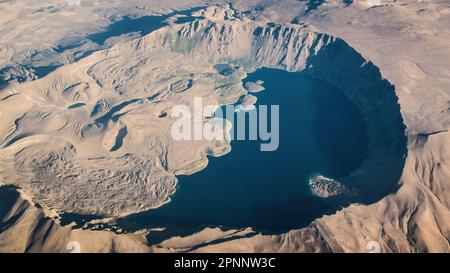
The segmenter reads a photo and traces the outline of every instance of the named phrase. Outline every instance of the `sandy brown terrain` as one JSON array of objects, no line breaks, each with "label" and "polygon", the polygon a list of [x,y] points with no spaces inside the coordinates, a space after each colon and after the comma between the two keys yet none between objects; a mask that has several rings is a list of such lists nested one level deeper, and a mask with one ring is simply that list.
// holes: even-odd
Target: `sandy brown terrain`
[{"label": "sandy brown terrain", "polygon": [[[144,37],[122,37],[110,42],[113,46],[104,48],[88,43],[82,46],[82,50],[96,49],[93,54],[76,60],[72,52],[54,53],[44,60],[64,65],[40,79],[22,64],[39,61],[30,57],[51,47],[76,26],[84,31],[90,28],[83,23],[91,19],[103,25],[114,15],[107,3],[94,2],[93,6],[84,7],[86,17],[73,24],[57,29],[43,23],[32,25],[35,19],[14,26],[14,19],[39,5],[22,7],[6,2],[0,4],[3,37],[0,43],[1,67],[11,66],[6,74],[23,82],[11,82],[0,90],[0,183],[20,188],[2,187],[0,193],[9,201],[0,212],[0,252],[68,252],[68,242],[79,241],[82,252],[164,252],[181,251],[216,252],[367,252],[369,241],[379,242],[382,252],[448,252],[450,248],[450,168],[449,164],[450,70],[447,61],[450,54],[449,42],[450,6],[446,1],[383,1],[384,5],[374,8],[358,2],[346,6],[340,1],[331,1],[305,14],[303,4],[295,1],[266,2],[260,5],[259,1],[236,1],[233,6],[221,5],[194,13],[199,19],[195,26],[172,23]],[[232,103],[247,93],[240,82],[248,72],[262,65],[293,71],[309,69],[311,75],[334,62],[317,63],[314,69],[308,68],[309,60],[323,48],[340,38],[380,69],[381,76],[394,85],[408,140],[407,155],[397,191],[370,205],[354,204],[336,213],[316,220],[309,227],[275,235],[262,235],[244,227],[240,230],[225,230],[210,228],[186,237],[174,237],[152,247],[146,240],[147,230],[126,234],[116,234],[107,230],[99,231],[76,229],[59,224],[58,213],[67,212],[118,217],[158,207],[169,201],[176,188],[176,175],[199,171],[207,165],[207,154],[219,156],[230,151],[228,141],[172,141],[169,129],[173,121],[170,110],[176,104],[191,104],[194,96],[201,96],[210,104]],[[380,154],[386,152],[376,145],[377,141],[398,135],[398,128],[389,128],[390,121],[397,118],[389,114],[390,105],[377,109],[373,100],[385,101],[390,95],[381,91],[374,93],[348,91],[348,95],[363,109],[372,143],[369,158],[358,171],[368,173],[358,179],[378,181],[382,177],[369,174],[376,171]],[[135,17],[203,5],[199,2],[169,3],[164,7],[152,2],[142,3],[135,2],[115,8],[124,13],[137,11]],[[274,34],[258,39],[250,38],[257,28],[271,29],[266,22],[273,22],[303,38],[301,46],[275,44]],[[231,77],[225,78],[214,70],[213,65],[229,59],[252,60],[251,66],[244,61]],[[55,1],[47,2],[63,10],[52,16],[76,17],[76,6],[67,10]],[[362,72],[352,78],[360,90],[368,90],[366,74]],[[257,6],[263,7],[244,17],[240,11],[252,10]],[[252,96],[247,94],[246,104],[254,104]],[[43,35],[50,37],[45,43],[39,42]],[[324,76],[333,81],[333,71]],[[376,134],[382,126],[386,135]],[[390,154],[389,160],[395,161],[396,155]],[[257,44],[259,51],[251,50]]]}]

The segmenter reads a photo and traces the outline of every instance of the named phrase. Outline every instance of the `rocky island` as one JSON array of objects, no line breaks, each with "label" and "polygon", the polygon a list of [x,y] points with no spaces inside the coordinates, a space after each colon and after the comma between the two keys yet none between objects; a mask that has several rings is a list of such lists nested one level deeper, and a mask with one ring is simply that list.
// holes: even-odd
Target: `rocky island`
[{"label": "rocky island", "polygon": [[318,196],[322,198],[326,198],[334,196],[345,195],[349,196],[353,194],[352,191],[345,186],[341,183],[332,179],[327,178],[323,176],[317,176],[310,179],[309,184],[313,193]]}]

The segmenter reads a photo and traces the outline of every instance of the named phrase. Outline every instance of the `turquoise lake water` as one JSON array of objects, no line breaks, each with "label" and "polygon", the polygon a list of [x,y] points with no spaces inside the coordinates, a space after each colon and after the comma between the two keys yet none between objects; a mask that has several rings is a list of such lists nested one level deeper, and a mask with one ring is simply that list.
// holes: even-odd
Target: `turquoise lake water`
[{"label": "turquoise lake water", "polygon": [[[263,80],[266,90],[255,94],[258,99],[257,105],[280,105],[280,142],[279,149],[273,152],[260,152],[260,141],[232,141],[232,151],[227,155],[215,158],[209,156],[209,166],[203,170],[190,176],[180,176],[177,191],[171,202],[160,208],[128,217],[123,222],[149,227],[168,227],[160,236],[192,232],[206,226],[220,226],[234,228],[251,227],[258,231],[275,233],[306,225],[319,216],[336,211],[341,205],[313,196],[308,185],[309,177],[320,174],[335,178],[347,175],[365,158],[368,142],[368,138],[362,116],[354,103],[335,87],[321,81],[309,78],[301,73],[289,73],[284,71],[264,68],[249,75],[246,81]],[[157,236],[150,239],[157,241]]]}]

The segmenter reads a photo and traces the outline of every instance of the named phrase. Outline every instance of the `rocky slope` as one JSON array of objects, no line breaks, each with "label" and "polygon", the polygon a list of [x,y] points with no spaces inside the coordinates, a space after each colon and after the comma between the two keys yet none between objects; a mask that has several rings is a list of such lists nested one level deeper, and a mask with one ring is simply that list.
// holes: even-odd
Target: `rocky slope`
[{"label": "rocky slope", "polygon": [[[355,101],[363,113],[368,129],[371,146],[367,163],[347,180],[371,194],[381,185],[371,186],[380,168],[387,168],[386,164],[374,165],[373,161],[384,160],[394,167],[402,164],[402,124],[393,90],[387,82],[382,81],[377,70],[341,41],[297,25],[262,24],[250,22],[227,7],[212,7],[192,15],[199,18],[189,23],[165,27],[145,37],[119,44],[107,50],[97,52],[79,61],[60,68],[43,78],[30,82],[8,86],[2,93],[15,95],[2,101],[5,124],[1,127],[5,136],[2,145],[2,181],[26,189],[38,203],[62,211],[109,216],[123,216],[157,207],[168,201],[175,188],[175,174],[197,170],[207,163],[203,153],[226,150],[226,143],[210,143],[206,141],[175,141],[171,135],[170,127],[176,119],[170,116],[172,106],[184,103],[192,105],[194,96],[208,98],[210,104],[235,103],[244,92],[240,80],[248,72],[260,67],[267,67],[294,71],[307,70],[311,75],[328,81],[346,91],[348,96]],[[235,66],[227,76],[212,72],[212,68],[219,63],[230,63]],[[7,107],[24,98],[28,103],[7,111]],[[382,175],[391,173],[386,170],[381,176],[386,188],[395,181]],[[161,118],[160,112],[169,112],[169,117]]]},{"label": "rocky slope", "polygon": [[[345,8],[339,1],[333,1],[306,16],[299,16],[298,19],[313,25],[319,30],[342,38],[366,58],[372,60],[381,70],[382,75],[395,85],[407,131],[408,143],[408,152],[398,191],[369,206],[353,205],[339,212],[335,215],[316,220],[310,227],[278,236],[258,236],[206,247],[200,251],[231,251],[235,247],[242,251],[324,251],[322,244],[329,246],[325,251],[342,252],[366,252],[368,242],[373,241],[380,243],[382,252],[446,252],[450,251],[449,240],[449,207],[447,197],[449,193],[449,169],[447,148],[450,136],[447,132],[449,125],[449,71],[445,61],[450,55],[446,42],[450,38],[450,33],[444,27],[450,21],[448,4],[444,1],[384,1],[384,6],[375,8],[357,3]],[[267,18],[282,11],[285,4],[279,5],[270,5],[257,16]],[[317,235],[306,242],[305,236],[316,231]],[[245,9],[250,8],[243,4],[239,8]],[[292,20],[291,16],[282,20]]]},{"label": "rocky slope", "polygon": [[[353,175],[341,181],[370,190],[370,184],[384,182],[386,173],[400,181],[399,190],[371,205],[352,205],[332,216],[326,216],[313,222],[309,227],[279,235],[255,235],[245,230],[233,233],[211,230],[183,238],[172,238],[160,245],[156,251],[278,251],[339,252],[366,251],[367,242],[377,241],[384,252],[449,251],[449,210],[448,123],[449,119],[448,70],[442,62],[450,54],[444,50],[448,32],[444,30],[435,37],[427,32],[448,22],[448,6],[444,3],[394,3],[378,8],[370,8],[356,3],[346,8],[338,1],[329,3],[296,19],[297,23],[267,24],[271,17],[276,21],[292,20],[294,16],[277,17],[287,5],[296,5],[289,1],[267,4],[253,14],[252,21],[235,10],[251,9],[254,2],[236,3],[235,8],[210,8],[196,15],[200,18],[192,23],[170,26],[140,39],[118,44],[109,50],[98,52],[73,64],[65,66],[37,81],[9,86],[2,90],[1,110],[6,126],[1,127],[2,143],[2,182],[17,184],[44,205],[62,210],[109,215],[123,215],[157,206],[167,201],[175,186],[174,174],[192,172],[206,166],[205,150],[219,155],[227,150],[226,143],[201,143],[194,146],[172,143],[167,135],[168,125],[158,117],[176,103],[188,103],[191,95],[207,96],[214,103],[233,102],[245,93],[239,83],[247,71],[263,66],[290,70],[305,70],[312,76],[322,78],[346,90],[364,113],[371,140],[370,157]],[[83,237],[96,233],[106,238],[85,251],[151,251],[129,241],[130,236],[63,228],[41,215],[46,226],[31,225],[25,232],[13,224],[2,225],[2,251],[63,251],[68,237],[75,233]],[[223,85],[224,78],[213,68],[213,64],[230,61],[242,68],[235,70],[231,81]],[[8,209],[1,223],[15,223],[11,218],[29,217],[39,209],[27,210]],[[174,93],[167,87],[187,78],[195,82],[190,92]],[[16,234],[43,234],[25,243],[12,243]],[[407,129],[408,151],[406,161],[402,156],[404,145],[402,116]],[[355,51],[341,40],[332,36],[341,37],[364,56],[335,54]],[[403,174],[391,174],[389,166],[404,164]],[[119,131],[128,132],[120,148],[116,148]],[[109,248],[118,240],[127,241],[125,248]],[[29,202],[16,197],[14,204],[27,207]],[[123,198],[130,194],[138,194],[133,204]],[[422,51],[430,47],[438,51],[426,57]],[[401,45],[406,39],[415,45],[407,50]],[[67,107],[81,101],[86,104],[80,109]],[[366,85],[374,76],[379,84],[375,87]],[[300,19],[315,27],[302,27]],[[380,53],[380,49],[388,50],[390,58]],[[381,75],[373,64],[364,60],[372,60],[381,70]],[[391,191],[392,181],[387,181],[386,190]],[[417,22],[427,25],[417,30]],[[107,168],[113,164],[120,164],[120,168]],[[381,37],[390,43],[379,44]],[[347,88],[348,81],[357,88]],[[155,66],[163,60],[166,66]],[[135,122],[145,117],[145,123]],[[374,23],[386,18],[383,24]],[[395,26],[403,26],[399,33]],[[388,141],[393,145],[383,146]]]}]

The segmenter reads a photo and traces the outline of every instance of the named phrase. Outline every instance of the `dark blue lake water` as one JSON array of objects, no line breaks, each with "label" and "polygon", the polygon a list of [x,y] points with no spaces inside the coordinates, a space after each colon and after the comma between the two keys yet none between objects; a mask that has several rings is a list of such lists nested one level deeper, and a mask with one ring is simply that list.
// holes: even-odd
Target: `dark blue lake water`
[{"label": "dark blue lake water", "polygon": [[[339,89],[324,82],[309,78],[301,73],[289,73],[284,71],[271,69],[261,69],[249,75],[247,81],[263,80],[266,90],[256,94],[258,98],[257,105],[280,105],[280,142],[279,149],[273,152],[260,152],[260,141],[232,141],[232,151],[227,155],[216,158],[209,158],[209,166],[200,172],[187,176],[179,176],[179,186],[171,202],[160,208],[128,217],[126,221],[140,226],[167,227],[166,235],[192,232],[205,226],[244,227],[252,227],[256,230],[274,233],[306,225],[319,216],[334,212],[339,206],[324,199],[313,196],[307,183],[311,176],[318,174],[336,178],[349,174],[366,156],[368,140],[362,116],[357,108]],[[158,240],[156,236],[150,240]]]},{"label": "dark blue lake water", "polygon": [[[255,94],[258,98],[257,105],[280,105],[280,148],[273,152],[260,152],[260,141],[232,141],[232,150],[229,154],[216,158],[210,157],[208,168],[189,176],[179,176],[178,189],[171,202],[161,208],[119,219],[116,225],[130,231],[142,228],[165,227],[164,231],[158,233],[152,232],[149,238],[150,243],[156,243],[174,235],[190,234],[207,226],[221,226],[225,228],[235,228],[252,227],[254,230],[274,234],[307,225],[313,220],[325,214],[331,214],[348,204],[350,200],[330,200],[317,197],[312,194],[308,185],[309,178],[319,174],[332,178],[338,179],[347,175],[359,165],[366,157],[368,138],[362,116],[355,104],[350,101],[341,90],[320,80],[310,78],[302,73],[290,73],[278,70],[263,68],[249,75],[246,81],[263,80],[266,91]],[[133,32],[146,35],[165,25],[164,21],[175,13],[167,15],[142,17],[134,19],[126,16],[108,26],[105,30],[85,37],[99,45],[96,51],[109,46],[105,42],[110,38]],[[73,220],[82,224],[99,217],[97,216],[69,214],[62,215],[61,223],[68,224]],[[109,114],[97,119],[96,123],[104,126],[109,119],[114,119],[113,115],[127,105],[136,101],[132,99],[113,107]],[[69,41],[54,48],[58,53],[81,46],[83,41],[73,43]],[[37,76],[42,77],[54,70],[57,66],[36,67]],[[188,15],[195,9],[177,13],[183,15],[175,23],[183,23],[194,19]],[[308,11],[318,8],[324,1],[308,1]],[[120,148],[126,129],[119,131],[117,144],[112,151]],[[5,193],[0,192],[6,203],[12,205],[12,201],[5,198]],[[85,57],[94,51],[86,51],[77,59]],[[82,104],[75,104],[68,107],[73,109],[84,106]],[[216,69],[224,69],[223,73],[228,73],[225,66]],[[391,182],[396,183],[399,177],[394,177]],[[0,209],[0,215],[9,211]]]}]

